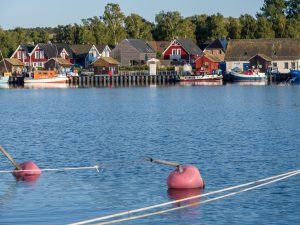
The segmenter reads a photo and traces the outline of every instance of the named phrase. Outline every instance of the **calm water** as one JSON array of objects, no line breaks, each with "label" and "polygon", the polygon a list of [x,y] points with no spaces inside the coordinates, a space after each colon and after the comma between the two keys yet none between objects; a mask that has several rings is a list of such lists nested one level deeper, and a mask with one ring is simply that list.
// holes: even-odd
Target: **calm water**
[{"label": "calm water", "polygon": [[[99,174],[95,170],[64,172],[45,172],[35,182],[16,181],[11,174],[0,173],[0,224],[64,224],[80,221],[169,201],[176,198],[176,194],[167,192],[166,179],[172,168],[143,162],[142,157],[147,156],[184,163],[192,163],[200,169],[206,183],[204,193],[278,174],[300,168],[300,86],[251,86],[225,85],[223,86],[200,86],[182,87],[178,86],[115,88],[20,89],[0,89],[0,131],[1,143],[19,163],[30,160],[35,162],[41,168],[56,168],[74,166],[88,166],[101,164],[105,166]],[[300,224],[300,175],[271,185],[225,199],[169,213],[128,222],[121,224],[209,224]],[[7,159],[0,154],[0,170],[12,168]]]}]

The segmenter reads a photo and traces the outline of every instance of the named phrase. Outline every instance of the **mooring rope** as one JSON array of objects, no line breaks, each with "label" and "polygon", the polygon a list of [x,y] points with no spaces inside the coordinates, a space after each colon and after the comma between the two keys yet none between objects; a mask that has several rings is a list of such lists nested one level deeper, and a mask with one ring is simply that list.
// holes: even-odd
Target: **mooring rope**
[{"label": "mooring rope", "polygon": [[[300,174],[300,169],[274,176],[250,182],[243,184],[230,187],[215,191],[186,198],[155,205],[124,212],[119,213],[101,217],[84,221],[79,222],[70,224],[71,225],[79,225],[91,223],[112,218],[127,215],[131,217],[129,217],[115,220],[99,223],[97,225],[111,224],[125,221],[137,219],[150,216],[161,214],[177,210],[194,206],[200,204],[211,202],[238,194],[258,188],[293,176]],[[234,192],[213,198],[208,199],[200,202],[197,202],[169,209],[157,211],[156,212],[139,215],[135,216],[130,216],[134,213],[140,212],[168,205],[186,201],[197,198],[209,196],[210,195],[219,193],[251,185],[263,182],[265,183],[260,184],[247,188]],[[268,180],[270,182],[264,182]]]},{"label": "mooring rope", "polygon": [[[51,168],[39,169],[42,171],[62,171],[79,170],[83,170],[94,169],[98,172],[101,172],[98,170],[102,167],[99,165],[94,165],[96,166],[79,167],[74,167],[58,168]],[[37,170],[0,170],[0,173],[10,173],[27,172],[33,172]]]}]

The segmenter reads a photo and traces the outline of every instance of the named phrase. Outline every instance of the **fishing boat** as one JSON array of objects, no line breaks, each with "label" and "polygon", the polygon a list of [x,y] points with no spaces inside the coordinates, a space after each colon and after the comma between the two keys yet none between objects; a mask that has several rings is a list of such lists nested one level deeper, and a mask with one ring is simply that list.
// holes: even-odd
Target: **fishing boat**
[{"label": "fishing boat", "polygon": [[300,83],[300,70],[290,70],[291,80],[293,83]]},{"label": "fishing boat", "polygon": [[34,71],[33,76],[33,77],[26,78],[24,79],[24,83],[65,83],[68,81],[68,77],[66,75],[60,74],[56,74],[56,72],[54,71]]},{"label": "fishing boat", "polygon": [[238,70],[232,70],[230,73],[230,75],[232,79],[232,81],[262,81],[267,80],[267,77],[265,73],[262,73],[257,70],[250,70],[249,68],[249,70],[245,72],[241,72]]},{"label": "fishing boat", "polygon": [[185,75],[179,76],[179,77],[178,81],[183,82],[207,82],[222,81],[223,77],[219,70],[215,71],[214,70],[212,74],[208,74],[204,72],[201,72],[200,75]]}]

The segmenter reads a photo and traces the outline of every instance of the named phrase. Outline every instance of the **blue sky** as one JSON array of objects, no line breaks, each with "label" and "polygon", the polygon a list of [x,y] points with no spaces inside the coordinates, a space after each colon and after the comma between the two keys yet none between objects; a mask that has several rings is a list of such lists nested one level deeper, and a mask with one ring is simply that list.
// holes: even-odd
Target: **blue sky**
[{"label": "blue sky", "polygon": [[179,11],[184,17],[188,16],[204,14],[210,15],[219,12],[225,16],[229,16],[238,17],[242,14],[247,13],[254,16],[259,11],[263,4],[264,0],[179,0],[119,0],[115,1],[97,0],[19,0],[0,0],[0,26],[4,29],[12,29],[18,27],[55,27],[58,25],[64,25],[72,23],[80,23],[82,19],[102,15],[106,4],[109,3],[116,3],[120,5],[122,11],[126,16],[132,13],[138,14],[151,22],[155,22],[155,15],[162,11]]}]

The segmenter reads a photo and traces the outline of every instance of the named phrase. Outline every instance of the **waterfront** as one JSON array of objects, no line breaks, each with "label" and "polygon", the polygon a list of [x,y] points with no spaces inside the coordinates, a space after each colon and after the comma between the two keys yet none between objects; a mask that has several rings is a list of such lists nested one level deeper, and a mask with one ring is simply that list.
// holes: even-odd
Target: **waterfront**
[{"label": "waterfront", "polygon": [[[142,162],[142,156],[148,156],[185,163],[192,163],[200,169],[206,182],[205,192],[208,192],[285,172],[299,168],[300,154],[298,149],[300,144],[300,86],[242,86],[234,84],[227,85],[197,86],[164,85],[109,88],[18,88],[0,89],[1,106],[0,111],[2,118],[0,122],[1,143],[18,162],[32,160],[42,168],[56,168],[68,166],[88,166],[98,164],[106,164],[99,174],[94,171],[66,172],[46,172],[34,182],[18,182],[9,174],[1,174],[0,193],[0,224],[65,224],[164,202],[172,199],[165,183],[171,168]],[[300,192],[299,188],[300,176],[296,176],[284,181],[230,198],[190,208],[126,223],[131,224],[287,224],[299,224]],[[2,169],[12,168],[6,158],[0,155]]]}]

